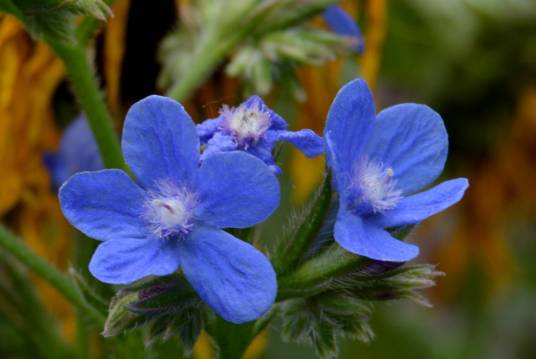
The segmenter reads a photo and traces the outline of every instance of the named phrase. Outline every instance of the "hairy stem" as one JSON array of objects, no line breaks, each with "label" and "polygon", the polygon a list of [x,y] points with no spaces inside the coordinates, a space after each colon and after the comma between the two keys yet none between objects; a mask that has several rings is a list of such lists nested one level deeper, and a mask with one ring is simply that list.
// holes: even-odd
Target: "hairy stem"
[{"label": "hairy stem", "polygon": [[33,252],[18,238],[4,227],[0,225],[0,246],[6,249],[10,253],[60,292],[74,305],[78,307],[81,311],[89,316],[100,326],[104,326],[105,316],[101,312],[89,304],[83,297],[72,281],[54,267],[48,263],[42,258]]},{"label": "hairy stem", "polygon": [[254,322],[237,325],[226,321],[218,317],[210,333],[214,340],[218,346],[220,358],[231,359],[238,359],[242,358],[244,353],[251,342],[258,333],[254,329]]},{"label": "hairy stem", "polygon": [[297,296],[315,294],[326,289],[326,285],[333,278],[350,270],[361,268],[367,264],[371,260],[348,252],[335,243],[331,247],[319,255],[306,262],[294,271],[288,274],[283,276],[278,280],[279,284],[278,300],[282,300]]},{"label": "hairy stem", "polygon": [[275,254],[272,259],[277,273],[281,275],[285,273],[299,262],[300,257],[304,255],[321,228],[328,212],[331,202],[332,193],[331,188],[331,176],[329,175],[324,178],[323,183],[312,201],[303,218],[295,230],[290,233],[288,237],[281,240]]},{"label": "hairy stem", "polygon": [[49,44],[56,53],[64,62],[69,79],[85,113],[98,146],[101,156],[106,167],[127,170],[120,147],[118,138],[113,126],[112,118],[107,109],[96,79],[94,75],[94,71],[88,60],[85,47],[81,45],[65,43],[52,40],[47,40]]}]

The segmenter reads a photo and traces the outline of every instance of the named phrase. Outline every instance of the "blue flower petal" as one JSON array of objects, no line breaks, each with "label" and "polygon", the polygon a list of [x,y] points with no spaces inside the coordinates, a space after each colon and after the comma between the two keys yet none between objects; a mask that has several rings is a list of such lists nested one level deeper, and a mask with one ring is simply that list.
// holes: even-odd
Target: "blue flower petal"
[{"label": "blue flower petal", "polygon": [[197,133],[203,143],[204,142],[208,141],[219,129],[223,121],[223,117],[218,117],[213,119],[208,119],[197,125],[196,126]]},{"label": "blue flower petal", "polygon": [[338,215],[334,233],[335,239],[343,248],[352,253],[376,260],[395,262],[403,262],[408,261],[416,257],[420,251],[417,246],[403,242],[393,237],[385,230],[370,221],[365,220],[358,216],[341,208]]},{"label": "blue flower petal", "polygon": [[442,172],[447,157],[448,147],[448,136],[440,115],[425,105],[411,104],[400,104],[386,109],[378,114],[372,135],[364,150],[370,158],[382,163],[386,167],[392,167],[394,171],[394,178],[397,182],[397,187],[405,194],[410,194],[432,183]]},{"label": "blue flower petal", "polygon": [[131,179],[124,171],[113,169],[94,172],[84,172],[74,175],[60,188],[59,195],[62,212],[71,224],[91,238],[104,241],[116,238],[127,239],[142,239],[148,236],[145,224],[141,217],[144,203],[144,193]]},{"label": "blue flower petal", "polygon": [[[246,152],[262,160],[266,163],[271,162],[272,164],[274,160],[272,151],[275,144],[271,141],[267,141],[265,138],[261,138],[255,145],[248,148]],[[272,132],[274,131],[269,131]]]},{"label": "blue flower petal", "polygon": [[334,170],[337,180],[341,184],[339,179],[350,173],[353,165],[360,155],[364,144],[368,139],[373,127],[375,116],[375,109],[372,95],[366,83],[360,79],[355,79],[340,89],[332,104],[328,114],[324,135],[327,147],[326,151],[328,163]]},{"label": "blue flower petal", "polygon": [[270,216],[279,205],[280,195],[279,183],[269,168],[260,159],[243,152],[236,151],[212,155],[203,161],[199,171],[198,189],[199,203],[197,210],[196,217],[213,226],[220,228],[246,228],[263,221]]},{"label": "blue flower petal", "polygon": [[268,259],[259,251],[249,244],[240,240],[221,230],[204,227],[197,227],[188,238],[180,243],[179,253],[184,274],[193,287],[204,301],[217,313],[226,320],[237,324],[246,322],[256,319],[266,312],[273,304],[277,293],[277,285],[275,273]]},{"label": "blue flower petal", "polygon": [[442,211],[460,201],[469,184],[466,178],[459,178],[452,180],[446,181],[426,191],[404,198],[395,208],[380,215],[375,216],[373,219],[376,224],[383,227],[395,227],[416,224],[429,217]]},{"label": "blue flower petal", "polygon": [[336,33],[340,35],[347,36],[354,38],[357,42],[353,50],[360,53],[363,51],[363,44],[361,32],[358,26],[356,21],[352,17],[352,16],[345,11],[339,6],[333,5],[326,9],[323,15],[324,20],[325,20],[330,28]]},{"label": "blue flower petal", "polygon": [[89,264],[89,269],[93,276],[103,282],[111,284],[129,284],[135,281],[150,275],[161,276],[170,274],[176,271],[179,266],[179,255],[176,241],[172,240],[158,239],[154,238],[142,240],[128,238],[130,239],[115,239],[104,242],[98,246]]},{"label": "blue flower petal", "polygon": [[136,176],[139,182],[146,188],[153,188],[164,179],[179,184],[191,184],[195,176],[199,155],[199,141],[194,123],[181,105],[169,98],[153,95],[146,98],[134,104],[127,113],[123,131],[122,146],[126,161]]},{"label": "blue flower petal", "polygon": [[304,129],[299,131],[288,131],[284,130],[270,131],[266,134],[269,136],[269,141],[274,142],[283,141],[291,143],[303,152],[309,158],[320,156],[324,151],[322,138],[313,131],[309,129]]},{"label": "blue flower petal", "polygon": [[272,151],[273,145],[267,143],[265,139],[261,139],[256,145],[257,146],[249,147],[246,152],[262,160],[271,170],[275,175],[280,175],[282,172],[280,167],[276,163],[273,157]]},{"label": "blue flower petal", "polygon": [[220,153],[225,152],[233,151],[238,148],[238,144],[234,138],[230,135],[225,134],[221,132],[216,132],[213,137],[208,140],[207,145],[204,151],[201,156],[201,159],[204,160],[210,156]]}]

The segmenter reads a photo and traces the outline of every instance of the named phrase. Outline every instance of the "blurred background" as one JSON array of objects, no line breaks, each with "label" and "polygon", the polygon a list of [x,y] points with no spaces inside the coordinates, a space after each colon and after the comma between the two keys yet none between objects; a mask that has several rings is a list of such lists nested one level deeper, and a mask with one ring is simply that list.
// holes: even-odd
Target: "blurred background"
[{"label": "blurred background", "polygon": [[[402,302],[380,306],[371,322],[377,338],[369,344],[346,342],[341,346],[341,358],[536,358],[536,149],[536,0],[345,0],[340,4],[357,20],[363,33],[364,52],[345,54],[318,66],[296,66],[297,82],[285,87],[276,83],[264,97],[295,129],[307,127],[321,133],[329,105],[341,85],[358,76],[366,79],[375,92],[378,109],[402,102],[426,103],[442,115],[449,133],[451,147],[444,178],[469,177],[471,186],[462,203],[422,224],[412,235],[423,253],[416,261],[433,263],[446,273],[428,293],[433,309]],[[79,114],[79,107],[66,80],[63,65],[43,43],[33,41],[14,17],[0,16],[0,220],[20,236],[38,253],[64,271],[77,262],[82,247],[95,245],[75,234],[60,213],[54,184],[44,158],[58,150],[64,128]],[[140,0],[117,0],[112,8],[114,15],[102,28],[92,43],[97,73],[119,130],[127,108],[143,96],[162,92],[162,58],[159,44],[176,26],[179,12],[187,11],[190,1],[163,0],[150,4]],[[0,358],[49,357],[55,343],[80,341],[77,325],[80,317],[58,293],[34,276],[32,286],[20,287],[15,279],[29,274],[4,252],[0,252]],[[285,146],[279,161],[283,164],[283,206],[269,223],[276,236],[288,212],[305,201],[322,179],[323,159],[310,160]],[[243,82],[225,71],[223,65],[184,103],[195,121],[215,116],[221,104],[239,105],[247,91]],[[282,342],[270,329],[255,341],[247,355],[251,358],[314,358],[312,349]],[[96,333],[84,347],[91,358],[114,357]],[[193,357],[210,358],[207,339],[202,337]],[[161,352],[176,353],[173,343]]]}]

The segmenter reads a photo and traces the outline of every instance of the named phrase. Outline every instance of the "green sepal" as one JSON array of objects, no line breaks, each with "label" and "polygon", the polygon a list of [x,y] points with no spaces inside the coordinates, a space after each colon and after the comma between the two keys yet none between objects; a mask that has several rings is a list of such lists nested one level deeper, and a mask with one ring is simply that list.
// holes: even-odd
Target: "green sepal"
[{"label": "green sepal", "polygon": [[179,273],[169,276],[145,279],[125,288],[121,289],[111,301],[110,308],[103,335],[108,337],[118,335],[124,332],[141,326],[145,328],[145,342],[147,346],[160,341],[166,341],[173,337],[179,338],[184,346],[185,353],[190,353],[205,325],[207,318],[207,309],[205,305],[187,281]]},{"label": "green sepal", "polygon": [[368,323],[373,311],[372,303],[340,293],[331,292],[310,297],[293,299],[281,304],[282,337],[285,341],[309,344],[313,345],[318,356],[322,358],[336,358],[338,351],[338,342],[340,338],[354,338],[367,342],[372,339],[373,333]]},{"label": "green sepal", "polygon": [[387,266],[392,265],[393,269],[381,270],[375,273],[370,267],[363,270],[348,274],[336,280],[331,286],[337,290],[342,290],[356,297],[366,300],[382,301],[407,299],[424,306],[428,307],[432,306],[423,293],[424,290],[435,285],[435,278],[439,276],[444,276],[443,272],[437,271],[434,265],[427,264],[399,265],[384,263]]},{"label": "green sepal", "polygon": [[129,310],[128,307],[131,303],[138,300],[138,295],[136,292],[120,291],[111,300],[108,314],[102,334],[105,337],[113,337],[122,334],[126,331],[134,328],[145,322],[145,318]]}]

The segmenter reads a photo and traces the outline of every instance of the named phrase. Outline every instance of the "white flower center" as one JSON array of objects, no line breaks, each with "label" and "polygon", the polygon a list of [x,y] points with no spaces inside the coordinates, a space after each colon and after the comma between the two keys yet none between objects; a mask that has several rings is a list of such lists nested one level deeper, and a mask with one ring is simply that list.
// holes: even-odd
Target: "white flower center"
[{"label": "white flower center", "polygon": [[392,167],[385,168],[381,165],[372,161],[365,160],[360,162],[354,168],[352,187],[358,194],[356,197],[356,205],[367,212],[380,213],[393,208],[397,205],[402,198],[402,192],[396,188],[396,181],[393,179],[394,171]]},{"label": "white flower center", "polygon": [[159,219],[160,223],[165,227],[171,228],[183,225],[188,216],[185,204],[177,198],[168,198],[164,199],[153,199],[150,204],[155,214]]},{"label": "white flower center", "polygon": [[257,105],[254,104],[248,107],[242,105],[237,108],[224,107],[221,112],[221,114],[224,118],[224,125],[238,141],[240,145],[244,145],[253,144],[257,142],[271,126],[271,121],[270,114],[264,111]]},{"label": "white flower center", "polygon": [[178,188],[167,183],[160,185],[158,191],[150,192],[146,201],[144,217],[148,223],[152,232],[159,238],[166,238],[176,235],[184,235],[189,233],[193,225],[193,213],[196,202],[196,198],[194,194],[183,188]]}]

